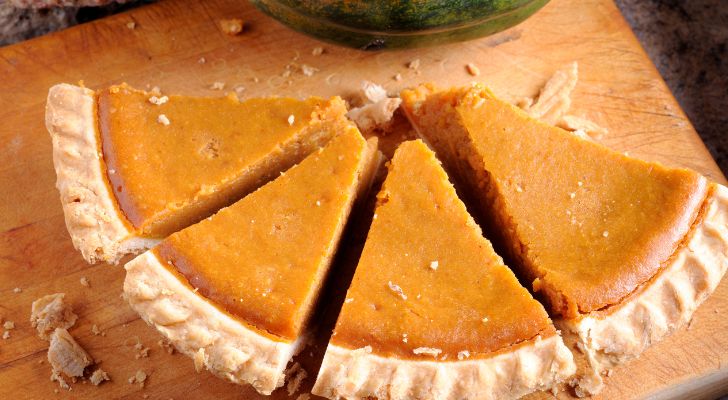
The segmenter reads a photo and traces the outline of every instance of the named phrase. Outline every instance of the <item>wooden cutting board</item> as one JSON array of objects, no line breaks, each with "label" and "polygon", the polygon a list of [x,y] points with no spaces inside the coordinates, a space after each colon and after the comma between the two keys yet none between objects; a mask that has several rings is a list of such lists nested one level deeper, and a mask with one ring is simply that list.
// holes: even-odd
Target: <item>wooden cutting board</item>
[{"label": "wooden cutting board", "polygon": [[[259,398],[250,389],[229,384],[205,372],[196,373],[190,359],[178,354],[170,355],[157,345],[158,334],[142,322],[120,297],[124,272],[120,266],[87,265],[73,248],[64,225],[51,158],[51,144],[43,123],[45,95],[52,83],[81,81],[93,88],[125,81],[140,88],[158,86],[171,93],[218,95],[222,92],[209,89],[213,82],[223,82],[228,90],[236,88],[245,96],[282,95],[305,96],[351,95],[365,78],[380,83],[392,92],[420,82],[432,81],[444,87],[482,79],[508,100],[534,95],[556,68],[578,60],[581,76],[573,98],[572,113],[589,118],[610,130],[601,142],[613,148],[639,157],[694,169],[721,183],[726,181],[611,0],[555,0],[524,24],[489,38],[435,48],[381,53],[369,53],[323,44],[285,28],[239,0],[168,0],[13,46],[0,48],[0,233],[0,316],[16,323],[9,339],[0,341],[0,399],[65,398],[246,399]],[[728,280],[724,280],[714,295],[699,309],[692,324],[646,352],[639,360],[615,370],[600,398],[711,398],[728,391]],[[37,338],[28,321],[31,302],[39,296],[65,291],[80,318],[71,332],[113,378],[98,388],[81,381],[69,392],[53,393],[57,386],[49,381],[50,368],[45,360],[46,343]],[[304,391],[312,384],[336,309],[330,311],[313,347],[304,351],[300,359],[310,376],[304,382]],[[237,16],[248,22],[244,35],[229,37],[216,28],[218,19]],[[149,375],[144,387],[126,381],[139,369]],[[466,62],[478,65],[482,74],[475,79],[465,71]],[[136,341],[151,349],[147,358],[136,358]],[[296,67],[304,64],[318,69],[313,76],[306,76]],[[323,45],[325,53],[314,57],[312,48]],[[407,69],[408,62],[419,60],[419,69]],[[80,285],[81,277],[88,277],[90,288]],[[93,335],[92,326],[97,325],[104,335]],[[273,398],[289,398],[282,389]],[[401,73],[401,82],[392,78]]]}]

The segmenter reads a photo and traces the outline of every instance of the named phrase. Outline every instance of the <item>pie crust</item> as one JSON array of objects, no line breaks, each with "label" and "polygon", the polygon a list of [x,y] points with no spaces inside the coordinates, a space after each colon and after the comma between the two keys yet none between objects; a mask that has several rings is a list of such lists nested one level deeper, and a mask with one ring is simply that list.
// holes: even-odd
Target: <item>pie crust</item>
[{"label": "pie crust", "polygon": [[373,397],[380,400],[417,399],[514,399],[537,390],[550,389],[553,384],[572,375],[575,371],[572,355],[558,334],[544,339],[540,336],[488,358],[477,358],[454,361],[421,361],[382,357],[371,353],[371,347],[352,350],[329,344],[312,393],[332,399],[342,398],[353,399]]},{"label": "pie crust", "polygon": [[584,380],[579,385],[584,392],[594,394],[601,389],[602,382],[600,374],[608,369],[637,357],[651,345],[658,342],[689,322],[698,306],[714,291],[728,268],[728,188],[718,184],[712,184],[712,190],[705,201],[700,215],[680,247],[656,276],[647,284],[618,305],[605,310],[590,313],[577,320],[560,320],[556,324],[577,334],[583,346],[594,375]]},{"label": "pie crust", "polygon": [[162,264],[153,252],[147,251],[125,265],[127,273],[124,283],[124,294],[131,306],[149,325],[153,326],[181,352],[194,359],[197,370],[205,368],[217,376],[237,384],[246,383],[252,385],[259,393],[268,394],[283,384],[283,372],[288,362],[305,341],[305,335],[293,342],[278,341],[244,324],[216,307],[185,285]]},{"label": "pie crust", "polygon": [[133,232],[116,204],[115,197],[108,185],[101,148],[97,134],[95,95],[92,90],[68,84],[59,84],[50,88],[46,106],[46,125],[53,141],[53,157],[57,178],[56,186],[59,190],[66,224],[75,248],[80,251],[85,259],[91,263],[101,261],[117,263],[122,254],[137,252],[155,245],[159,240],[131,236]]}]

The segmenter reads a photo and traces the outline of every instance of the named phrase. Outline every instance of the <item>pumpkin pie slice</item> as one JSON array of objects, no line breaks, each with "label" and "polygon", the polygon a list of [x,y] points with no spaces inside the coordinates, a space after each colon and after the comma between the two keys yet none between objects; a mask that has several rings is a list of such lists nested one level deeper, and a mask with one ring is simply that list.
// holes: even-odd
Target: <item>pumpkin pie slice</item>
[{"label": "pumpkin pie slice", "polygon": [[309,153],[326,143],[338,127],[347,125],[345,103],[337,97],[328,100],[313,98],[301,101],[289,98],[265,98],[240,101],[233,96],[214,98],[167,96],[135,90],[124,84],[97,91],[61,83],[50,89],[46,109],[46,124],[52,138],[55,169],[67,227],[75,246],[89,262],[117,262],[122,255],[151,247],[160,239],[201,219],[242,197],[304,158]]},{"label": "pumpkin pie slice", "polygon": [[303,345],[307,322],[332,259],[355,198],[367,189],[379,160],[375,139],[366,142],[356,128],[350,125],[326,146],[263,187],[212,216],[164,239],[159,245],[126,264],[125,295],[133,308],[183,353],[193,358],[197,369],[205,368],[221,377],[236,383],[248,383],[261,393],[267,394],[283,384],[283,371],[290,358]]},{"label": "pumpkin pie slice", "polygon": [[[717,286],[728,266],[728,190],[690,170],[669,168],[657,163],[635,159],[528,117],[524,112],[497,98],[485,86],[476,86],[439,91],[428,85],[402,93],[405,111],[418,133],[432,145],[448,166],[463,181],[495,239],[504,249],[520,275],[547,304],[552,314],[580,337],[595,373],[634,357],[688,321],[697,307]],[[588,392],[598,391],[602,378],[592,375],[593,388],[583,387]]]},{"label": "pumpkin pie slice", "polygon": [[396,151],[378,199],[373,221],[358,264],[312,393],[331,398],[426,399],[516,398],[538,389],[546,389],[575,372],[572,356],[554,327],[541,304],[534,300],[494,251],[466,210],[432,151],[420,140],[403,143]]}]

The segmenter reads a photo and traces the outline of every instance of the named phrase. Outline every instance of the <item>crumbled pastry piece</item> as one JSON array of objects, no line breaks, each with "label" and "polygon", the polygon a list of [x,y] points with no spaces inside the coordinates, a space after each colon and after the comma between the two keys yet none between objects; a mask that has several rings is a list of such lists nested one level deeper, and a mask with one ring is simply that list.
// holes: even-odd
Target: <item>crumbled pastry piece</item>
[{"label": "crumbled pastry piece", "polygon": [[92,374],[89,378],[90,382],[94,385],[96,386],[100,385],[103,381],[109,381],[110,379],[108,373],[99,368],[92,373]]},{"label": "crumbled pastry piece", "polygon": [[11,330],[15,328],[15,325],[13,321],[7,320],[9,321],[5,321],[3,325],[4,329],[9,330]]},{"label": "crumbled pastry piece", "polygon": [[96,324],[94,324],[91,329],[92,333],[97,336],[101,334],[102,333]]},{"label": "crumbled pastry piece", "polygon": [[413,350],[414,355],[429,355],[433,357],[436,357],[443,351],[440,349],[428,347],[418,347]]},{"label": "crumbled pastry piece", "polygon": [[170,342],[165,339],[160,339],[156,344],[170,355],[175,353],[175,348]]},{"label": "crumbled pastry piece", "polygon": [[148,377],[148,374],[141,370],[138,370],[135,374],[134,378],[136,382],[140,384],[141,387],[144,387],[146,381]]},{"label": "crumbled pastry piece", "polygon": [[319,56],[324,53],[324,48],[322,47],[315,47],[312,51],[312,55],[315,56]]},{"label": "crumbled pastry piece", "polygon": [[22,292],[22,289],[19,287],[17,287],[13,289],[13,293],[18,294]]},{"label": "crumbled pastry piece", "polygon": [[395,284],[394,284],[390,281],[388,281],[388,288],[394,293],[400,297],[404,300],[408,300],[406,295],[403,291],[401,287]]},{"label": "crumbled pastry piece", "polygon": [[221,30],[226,34],[232,36],[238,35],[243,31],[244,27],[244,21],[239,18],[232,18],[228,19],[223,19],[219,20],[219,25]]},{"label": "crumbled pastry piece", "polygon": [[161,105],[166,103],[170,100],[168,96],[157,96],[153,95],[148,99],[149,103],[156,105]]},{"label": "crumbled pastry piece", "polygon": [[414,59],[407,64],[407,67],[410,69],[415,70],[419,69],[420,64],[420,60],[418,59]]},{"label": "crumbled pastry piece", "polygon": [[470,352],[466,350],[464,350],[459,352],[458,352],[457,356],[458,360],[462,360],[466,359],[470,357]]},{"label": "crumbled pastry piece", "polygon": [[197,352],[195,354],[193,358],[193,360],[196,372],[198,372],[202,371],[203,367],[205,367],[207,359],[204,348],[199,348]]},{"label": "crumbled pastry piece", "polygon": [[58,328],[50,335],[50,345],[48,351],[48,359],[53,369],[57,373],[62,373],[69,377],[82,377],[84,372],[85,368],[92,364],[93,360],[89,354],[76,342],[66,329],[62,328]]},{"label": "crumbled pastry piece", "polygon": [[86,287],[90,287],[90,283],[87,277],[81,277],[79,281],[82,286]]},{"label": "crumbled pastry piece", "polygon": [[578,64],[574,62],[564,68],[556,71],[541,90],[538,98],[533,105],[524,109],[530,116],[552,125],[558,123],[569,109],[571,105],[571,100],[570,96],[578,80]]},{"label": "crumbled pastry piece", "polygon": [[363,81],[360,90],[360,97],[361,105],[352,109],[347,113],[347,117],[354,121],[362,132],[370,132],[376,130],[383,130],[391,123],[394,113],[399,107],[402,100],[398,97],[391,98],[387,96],[386,90],[381,86],[368,81]]},{"label": "crumbled pastry piece", "polygon": [[301,70],[304,75],[309,77],[314,75],[314,73],[319,71],[318,69],[310,66],[306,64],[302,64],[301,66]]},{"label": "crumbled pastry piece", "polygon": [[170,121],[166,115],[164,114],[160,114],[157,119],[158,122],[165,126],[166,126],[170,125]]},{"label": "crumbled pastry piece", "polygon": [[136,23],[133,21],[131,21],[127,23],[126,26],[128,29],[133,30],[136,28]]},{"label": "crumbled pastry piece", "polygon": [[245,23],[242,19],[238,18],[225,18],[227,19],[222,19],[217,23],[220,25],[220,29],[226,34],[232,36],[238,35],[242,32],[245,27]]},{"label": "crumbled pastry piece", "polygon": [[2,339],[6,340],[10,338],[10,333],[9,331],[5,331],[4,333],[3,331]]},{"label": "crumbled pastry piece", "polygon": [[437,270],[439,266],[439,262],[436,260],[434,261],[432,261],[429,266],[431,270]]},{"label": "crumbled pastry piece", "polygon": [[398,74],[395,74],[393,78],[394,80],[399,82],[400,81],[403,79],[401,73],[396,73]]},{"label": "crumbled pastry piece", "polygon": [[44,296],[32,302],[30,322],[36,329],[40,338],[48,340],[51,333],[57,328],[67,329],[73,326],[78,318],[69,305],[65,301],[65,295],[63,292]]},{"label": "crumbled pastry piece", "polygon": [[596,139],[597,140],[601,139],[604,135],[608,133],[608,130],[587,119],[571,115],[564,115],[556,125],[562,128],[571,131],[579,136],[588,140]]},{"label": "crumbled pastry piece", "polygon": [[289,115],[289,118],[288,116],[287,121],[289,125],[293,125],[295,121],[295,116],[293,115]]},{"label": "crumbled pastry piece", "polygon": [[[52,382],[58,382],[59,385],[61,389],[67,390],[71,391],[71,388],[65,380],[60,374],[55,371],[52,371],[50,378],[51,383]],[[58,393],[57,388],[54,392]]]},{"label": "crumbled pastry piece", "polygon": [[466,65],[466,69],[468,73],[472,76],[478,76],[480,75],[480,71],[478,67],[474,64],[473,63],[469,63],[467,64]]},{"label": "crumbled pastry piece", "polygon": [[298,391],[304,379],[308,377],[306,370],[302,368],[298,362],[295,362],[291,368],[285,371],[285,375],[288,381],[286,388],[289,396],[291,396]]},{"label": "crumbled pastry piece", "polygon": [[225,83],[223,82],[216,81],[211,84],[210,89],[215,90],[223,90],[225,87]]}]

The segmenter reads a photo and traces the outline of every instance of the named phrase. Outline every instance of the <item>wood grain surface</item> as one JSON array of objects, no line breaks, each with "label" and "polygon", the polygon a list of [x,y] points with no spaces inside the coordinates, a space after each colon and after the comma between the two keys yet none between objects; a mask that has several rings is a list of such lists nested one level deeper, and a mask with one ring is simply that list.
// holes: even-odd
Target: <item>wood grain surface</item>
[{"label": "wood grain surface", "polygon": [[[247,2],[238,0],[167,0],[0,50],[0,314],[1,318],[16,322],[8,340],[0,340],[0,399],[25,399],[58,398],[247,399],[259,398],[251,389],[229,384],[204,372],[196,374],[191,360],[179,354],[169,355],[156,344],[161,337],[136,316],[120,296],[124,273],[121,266],[87,265],[74,249],[66,232],[51,159],[51,143],[43,123],[45,96],[51,84],[83,80],[92,89],[125,81],[139,88],[158,86],[172,94],[221,95],[210,87],[213,82],[225,82],[227,91],[237,87],[243,97],[271,95],[351,95],[365,78],[382,84],[392,92],[417,83],[432,81],[442,86],[465,84],[475,79],[486,82],[500,95],[511,100],[534,95],[554,70],[574,60],[580,63],[580,79],[573,97],[572,113],[592,119],[610,130],[601,142],[637,157],[695,169],[714,180],[726,181],[622,18],[612,0],[554,0],[527,22],[500,34],[475,41],[435,48],[373,54],[321,43],[291,31],[253,9]],[[692,324],[646,352],[640,359],[615,370],[600,398],[711,398],[728,390],[728,283],[725,279],[713,296],[699,309]],[[97,388],[83,381],[73,385],[73,391],[54,393],[57,385],[49,381],[50,368],[45,358],[47,343],[38,338],[28,322],[31,302],[39,296],[64,291],[80,318],[71,332],[113,379]],[[322,327],[311,347],[299,357],[309,375],[297,397],[312,385],[336,310],[324,307]],[[244,34],[231,38],[217,28],[218,19],[237,16],[248,22]],[[356,259],[357,233],[353,232],[339,261],[348,266]],[[139,369],[150,375],[144,387],[126,381]],[[134,346],[138,341],[151,350],[148,358],[137,358]],[[467,74],[464,64],[473,62],[482,73],[476,78]],[[304,64],[318,69],[313,76],[305,76],[298,67]],[[275,399],[290,398],[284,388],[273,395]],[[323,45],[325,53],[314,57],[312,48]],[[407,63],[419,59],[419,69],[408,69]],[[105,336],[92,334],[92,325],[97,325]],[[81,286],[80,277],[87,277],[91,287]],[[401,73],[401,82],[392,78]]]}]

